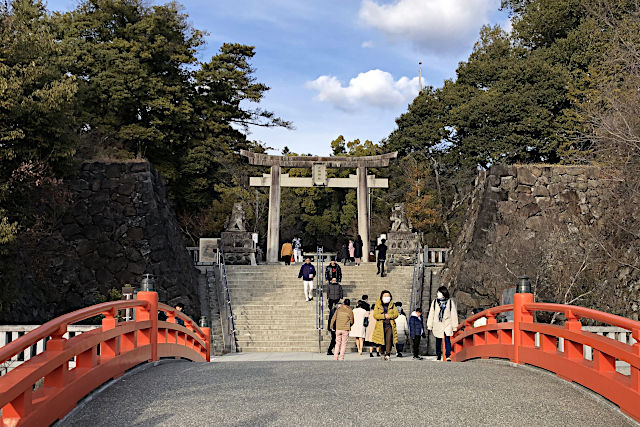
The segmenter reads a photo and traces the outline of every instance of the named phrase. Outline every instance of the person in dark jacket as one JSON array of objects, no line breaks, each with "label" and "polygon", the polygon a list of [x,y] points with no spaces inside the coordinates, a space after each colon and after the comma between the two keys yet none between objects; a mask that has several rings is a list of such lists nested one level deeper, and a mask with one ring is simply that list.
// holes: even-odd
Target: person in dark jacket
[{"label": "person in dark jacket", "polygon": [[412,312],[410,317],[409,322],[410,339],[412,340],[413,354],[413,358],[417,360],[424,360],[419,354],[419,350],[421,338],[426,338],[426,334],[422,317],[422,312],[421,308],[416,308],[415,312]]},{"label": "person in dark jacket", "polygon": [[339,250],[337,254],[337,262],[338,262],[342,261],[344,265],[346,265],[349,259],[348,248],[347,250],[346,244],[343,244]]},{"label": "person in dark jacket", "polygon": [[310,258],[307,257],[301,267],[299,273],[298,278],[303,280],[304,288],[305,300],[310,302],[313,298],[313,280],[316,276],[316,272],[315,268],[311,262]]},{"label": "person in dark jacket", "polygon": [[[177,312],[183,312],[184,308],[184,304],[180,303],[176,304],[175,308]],[[185,326],[184,322],[185,321],[180,318],[176,316],[176,323],[182,326]]]},{"label": "person in dark jacket", "polygon": [[328,286],[327,291],[327,298],[330,311],[336,303],[337,304],[343,297],[343,289],[341,285],[337,281],[334,277]]},{"label": "person in dark jacket", "polygon": [[384,267],[385,265],[387,252],[386,239],[382,239],[380,244],[378,245],[376,249],[378,253],[377,260],[377,274],[380,274],[382,278],[385,276],[384,271]]},{"label": "person in dark jacket", "polygon": [[363,243],[362,239],[360,235],[358,235],[355,242],[354,243],[354,256],[356,265],[360,265],[363,254]]},{"label": "person in dark jacket", "polygon": [[327,325],[327,329],[330,331],[331,335],[331,341],[327,351],[327,355],[334,355],[333,351],[335,347],[336,343],[336,334],[335,330],[332,330],[331,325],[331,320],[334,316],[335,312],[340,305],[341,304],[337,304],[332,308],[330,308],[330,310]]},{"label": "person in dark jacket", "polygon": [[370,311],[370,305],[368,302],[368,295],[364,294],[366,295],[362,295],[361,302],[362,300],[362,309],[363,307],[366,311]]},{"label": "person in dark jacket", "polygon": [[336,263],[335,259],[332,259],[329,265],[326,267],[325,272],[325,278],[327,282],[331,282],[333,278],[335,278],[339,284],[342,280],[342,274],[341,267]]}]

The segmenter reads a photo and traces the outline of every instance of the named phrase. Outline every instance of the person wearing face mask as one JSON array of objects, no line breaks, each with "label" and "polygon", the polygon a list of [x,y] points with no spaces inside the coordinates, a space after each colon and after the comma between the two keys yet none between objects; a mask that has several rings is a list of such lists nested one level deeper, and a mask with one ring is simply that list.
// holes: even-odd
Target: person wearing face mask
[{"label": "person wearing face mask", "polygon": [[[436,338],[436,352],[437,360],[449,361],[451,353],[451,343],[450,338],[456,330],[458,325],[458,321],[457,308],[455,302],[450,298],[448,289],[442,285],[437,292],[437,297],[432,303],[430,307],[427,323],[427,327],[433,334]],[[442,342],[444,338],[445,344],[445,353],[446,359],[442,358]]]},{"label": "person wearing face mask", "polygon": [[394,344],[398,342],[395,320],[398,316],[398,311],[392,301],[391,293],[387,290],[383,290],[375,305],[373,312],[373,317],[377,320],[371,341],[384,347],[384,353],[383,360],[389,360]]}]

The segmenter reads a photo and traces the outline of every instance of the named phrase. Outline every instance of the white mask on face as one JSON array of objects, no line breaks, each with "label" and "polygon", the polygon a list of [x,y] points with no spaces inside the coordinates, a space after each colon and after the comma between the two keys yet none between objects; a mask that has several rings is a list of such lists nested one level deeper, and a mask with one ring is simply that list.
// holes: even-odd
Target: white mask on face
[{"label": "white mask on face", "polygon": [[386,296],[382,298],[382,302],[386,304],[387,304],[391,301],[391,297]]},{"label": "white mask on face", "polygon": [[437,292],[437,299],[444,299],[444,295],[440,292]]}]

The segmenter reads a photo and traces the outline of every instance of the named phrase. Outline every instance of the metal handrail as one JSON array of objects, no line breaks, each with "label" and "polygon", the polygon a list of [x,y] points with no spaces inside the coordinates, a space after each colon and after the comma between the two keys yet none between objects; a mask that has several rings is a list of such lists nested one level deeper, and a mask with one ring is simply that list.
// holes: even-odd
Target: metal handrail
[{"label": "metal handrail", "polygon": [[[232,302],[229,289],[224,254],[223,250],[219,248],[218,259],[218,266],[221,274],[222,284],[224,288],[225,295],[224,295],[228,312],[228,319],[226,323],[227,327],[226,333],[229,346],[231,352],[238,352],[237,341],[237,333],[233,311]],[[230,324],[230,330],[228,329]]]},{"label": "metal handrail", "polygon": [[324,328],[324,251],[323,247],[317,247],[316,256],[316,328],[318,332],[318,344],[319,352],[322,353],[322,332]]}]

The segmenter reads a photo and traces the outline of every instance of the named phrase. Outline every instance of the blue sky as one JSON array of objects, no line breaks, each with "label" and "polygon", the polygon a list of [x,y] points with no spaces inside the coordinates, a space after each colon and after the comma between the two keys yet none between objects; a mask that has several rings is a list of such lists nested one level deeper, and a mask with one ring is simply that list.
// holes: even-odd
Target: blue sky
[{"label": "blue sky", "polygon": [[[395,130],[395,119],[404,112],[418,91],[418,62],[422,61],[423,84],[440,86],[445,79],[454,77],[458,62],[467,58],[482,26],[486,24],[508,26],[507,14],[499,10],[500,0],[213,0],[183,0],[184,11],[195,28],[207,31],[206,44],[200,51],[200,60],[207,61],[224,42],[237,42],[255,46],[256,52],[253,62],[257,79],[271,88],[260,105],[294,124],[295,130],[252,128],[249,137],[260,141],[279,152],[285,146],[298,153],[326,154],[330,152],[330,141],[341,135],[348,139],[370,139],[377,142]],[[72,9],[78,0],[48,0],[48,9],[62,11]],[[155,0],[149,3],[166,3]]]}]

